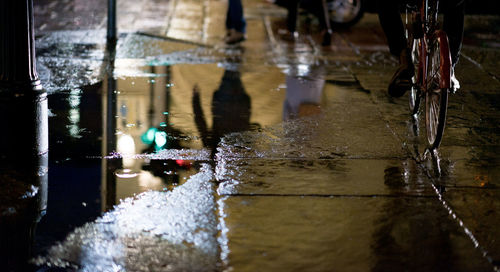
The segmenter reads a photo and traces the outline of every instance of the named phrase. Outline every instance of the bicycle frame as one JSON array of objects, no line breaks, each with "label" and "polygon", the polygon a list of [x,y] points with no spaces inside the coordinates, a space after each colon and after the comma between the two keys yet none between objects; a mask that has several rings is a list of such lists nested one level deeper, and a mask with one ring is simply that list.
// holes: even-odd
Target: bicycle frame
[{"label": "bicycle frame", "polygon": [[444,130],[446,117],[448,98],[448,92],[451,86],[451,76],[452,64],[447,35],[444,31],[438,28],[438,8],[439,0],[418,0],[420,5],[418,7],[407,5],[412,12],[413,23],[409,25],[406,21],[408,31],[410,26],[412,26],[412,31],[407,33],[407,37],[411,51],[412,61],[414,62],[416,74],[412,81],[411,93],[409,97],[410,110],[413,116],[417,115],[421,99],[425,101],[425,120],[429,149],[436,149],[440,144]]},{"label": "bicycle frame", "polygon": [[440,44],[440,57],[442,61],[442,65],[440,67],[440,79],[439,86],[441,89],[446,88],[450,88],[451,84],[451,57],[449,51],[449,44],[447,36],[443,30],[437,29],[438,8],[439,0],[422,0],[420,11],[420,17],[423,36],[422,43],[419,47],[420,51],[420,59],[417,74],[417,83],[423,92],[427,92],[428,90],[427,78],[428,74],[427,68],[428,68],[430,48],[433,44],[429,44],[431,41],[438,40]]}]

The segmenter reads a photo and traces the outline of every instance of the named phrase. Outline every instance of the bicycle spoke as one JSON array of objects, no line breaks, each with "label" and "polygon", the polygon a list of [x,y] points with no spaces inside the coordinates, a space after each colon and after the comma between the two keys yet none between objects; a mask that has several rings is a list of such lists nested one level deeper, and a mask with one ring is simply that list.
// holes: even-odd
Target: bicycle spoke
[{"label": "bicycle spoke", "polygon": [[[412,24],[416,28],[407,28],[406,36],[409,42],[408,47],[411,51],[412,55],[412,60],[419,75],[411,80],[413,84],[409,94],[409,105],[411,113],[415,118],[418,111],[418,105],[421,98],[425,103],[425,117],[427,140],[429,149],[434,149],[439,146],[443,135],[445,125],[448,99],[448,89],[441,85],[443,80],[448,80],[446,71],[449,67],[450,63],[448,61],[449,55],[446,55],[446,50],[449,50],[448,40],[445,33],[441,30],[437,30],[439,26],[437,22],[438,16],[438,1],[432,0],[427,0],[420,2],[426,6],[420,7],[420,11],[425,12],[417,15],[418,9],[414,12],[414,18],[419,18],[423,20]],[[422,31],[415,35],[415,30]],[[405,20],[406,26],[410,23]]]},{"label": "bicycle spoke", "polygon": [[441,89],[440,83],[442,75],[441,72],[442,61],[440,57],[440,52],[441,48],[440,40],[433,36],[429,37],[432,40],[429,52],[429,58],[426,85],[427,88],[426,93],[426,119],[427,139],[431,149],[439,146],[444,129],[444,124],[446,115],[447,99],[447,89]]},{"label": "bicycle spoke", "polygon": [[435,92],[433,92],[431,99],[431,122],[430,126],[431,134],[434,141],[435,137],[436,132],[438,123],[439,105],[439,98],[437,93]]}]

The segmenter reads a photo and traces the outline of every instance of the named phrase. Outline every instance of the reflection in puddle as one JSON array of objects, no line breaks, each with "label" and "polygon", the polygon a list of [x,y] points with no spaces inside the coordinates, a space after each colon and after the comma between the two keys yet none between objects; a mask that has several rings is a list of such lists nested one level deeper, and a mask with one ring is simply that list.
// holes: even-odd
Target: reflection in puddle
[{"label": "reflection in puddle", "polygon": [[293,71],[289,71],[289,73],[286,77],[286,97],[283,108],[283,119],[286,120],[293,118],[316,115],[322,111],[320,105],[325,82],[322,66],[313,66],[297,65]]},{"label": "reflection in puddle", "polygon": [[[80,264],[96,268],[100,261],[129,268],[134,258],[147,258],[141,254],[142,246],[147,245],[170,253],[210,260],[207,267],[212,267],[213,252],[226,245],[210,245],[210,254],[200,253],[201,246],[190,240],[194,232],[211,241],[216,223],[209,220],[213,226],[182,230],[181,243],[150,236],[154,229],[188,220],[203,220],[196,212],[213,212],[214,200],[202,207],[205,211],[191,210],[178,214],[179,205],[197,205],[191,198],[213,198],[215,194],[213,171],[207,162],[215,163],[215,176],[230,168],[232,163],[227,158],[246,156],[247,152],[263,151],[264,156],[275,154],[281,158],[288,152],[294,156],[303,151],[325,158],[344,156],[341,151],[325,154],[324,139],[336,145],[340,136],[332,138],[329,127],[322,130],[316,123],[327,119],[316,115],[343,102],[343,96],[353,89],[339,89],[325,82],[324,69],[318,65],[289,67],[285,75],[276,67],[267,66],[233,69],[239,65],[219,67],[215,64],[144,67],[138,70],[144,71],[133,76],[115,78],[109,74],[104,82],[89,89],[52,95],[64,101],[64,108],[55,101],[51,108],[60,122],[53,123],[64,136],[58,136],[61,142],[55,149],[67,149],[70,144],[89,147],[96,143],[102,142],[101,151],[90,147],[79,154],[58,151],[66,158],[88,163],[89,158],[101,158],[100,173],[100,197],[94,205],[90,200],[80,201],[79,208],[70,210],[76,212],[100,205],[100,212],[105,212],[104,217],[77,229],[58,246],[52,247],[47,258],[38,261],[55,264],[65,258],[72,264]],[[145,213],[142,208],[158,207],[158,213],[150,216],[160,218],[147,226],[130,224],[122,225],[120,220],[149,222],[150,218],[125,216],[131,211]],[[100,259],[92,251],[106,251],[107,245],[117,245],[117,249]],[[162,229],[160,236],[174,235],[179,230],[175,226],[170,229]],[[85,253],[76,259],[67,255],[81,249]],[[92,222],[99,214],[79,219],[84,222]],[[72,127],[77,127],[83,137],[75,137]],[[79,111],[79,118],[65,118],[72,115],[72,110]],[[100,121],[101,127],[91,126],[91,119]],[[335,115],[343,113],[343,107],[336,107]],[[261,142],[264,136],[275,137],[268,142]],[[180,217],[163,216],[167,211]],[[286,92],[278,88],[286,83]],[[100,244],[94,240],[103,238],[104,243]],[[203,177],[203,184],[197,183],[198,178]],[[190,259],[191,264],[202,263],[195,260]],[[104,218],[115,217],[104,223]],[[116,225],[126,229],[115,230]],[[235,149],[228,154],[228,147]],[[100,104],[91,104],[96,99]],[[340,117],[336,122],[344,122]],[[116,236],[108,237],[108,232]],[[290,134],[285,131],[299,132]],[[306,148],[300,148],[304,142]],[[59,154],[57,160],[63,160]],[[283,119],[288,120],[283,126]]]},{"label": "reflection in puddle", "polygon": [[193,176],[184,184],[168,192],[160,192],[150,191],[140,194],[133,198],[126,198],[111,211],[106,213],[96,220],[76,229],[63,241],[50,248],[46,257],[39,257],[34,261],[38,265],[46,265],[86,271],[117,271],[215,271],[218,258],[218,247],[216,239],[217,229],[217,220],[214,213],[215,205],[212,181],[213,177],[212,170],[209,165],[203,165],[199,173]]},{"label": "reflection in puddle", "polygon": [[[103,207],[111,207],[121,199],[148,190],[169,190],[183,183],[199,170],[197,161],[207,161],[213,158],[220,138],[233,132],[245,131],[260,127],[259,122],[266,125],[280,123],[281,108],[273,106],[282,103],[284,92],[273,92],[269,95],[260,95],[263,90],[273,90],[280,84],[277,80],[283,77],[279,70],[271,67],[263,67],[264,75],[261,71],[240,73],[234,69],[238,64],[222,69],[213,64],[205,65],[184,65],[145,67],[139,70],[149,69],[149,73],[141,73],[134,77],[108,78],[116,83],[109,85],[116,90],[110,93],[116,97],[105,100],[108,104],[114,100],[115,105],[107,106],[111,115],[116,115],[111,121],[108,113],[102,118],[110,124],[116,123],[116,128],[109,130],[111,140],[103,153],[107,166],[102,169],[111,173],[106,174],[109,186],[102,187],[115,192],[107,197]],[[256,115],[251,114],[252,106],[260,109]],[[250,91],[246,91],[245,85],[250,86]],[[257,99],[251,100],[252,95]]]},{"label": "reflection in puddle", "polygon": [[200,101],[200,90],[198,85],[194,85],[192,102],[195,122],[202,139],[203,145],[211,150],[211,157],[215,159],[216,149],[222,136],[235,132],[250,130],[250,125],[251,105],[250,98],[246,92],[240,77],[239,71],[225,70],[219,88],[214,92],[211,105],[213,120],[211,129],[208,128]]}]

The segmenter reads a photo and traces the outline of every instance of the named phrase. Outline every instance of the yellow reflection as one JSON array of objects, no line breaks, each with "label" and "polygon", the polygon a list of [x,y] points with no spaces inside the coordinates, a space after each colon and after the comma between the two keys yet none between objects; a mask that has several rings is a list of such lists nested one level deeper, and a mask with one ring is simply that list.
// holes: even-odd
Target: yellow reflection
[{"label": "yellow reflection", "polygon": [[485,186],[489,185],[490,179],[488,175],[476,175],[474,178],[475,181],[478,182],[481,187],[485,187]]}]

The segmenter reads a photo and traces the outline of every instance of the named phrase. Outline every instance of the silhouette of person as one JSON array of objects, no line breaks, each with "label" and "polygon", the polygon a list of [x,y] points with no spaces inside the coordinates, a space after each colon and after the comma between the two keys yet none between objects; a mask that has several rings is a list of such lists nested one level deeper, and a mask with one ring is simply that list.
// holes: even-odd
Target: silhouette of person
[{"label": "silhouette of person", "polygon": [[206,123],[203,111],[201,107],[201,103],[198,84],[194,86],[193,91],[192,103],[194,114],[195,122],[202,139],[204,146],[211,149],[211,158],[214,158],[218,144],[223,136],[230,133],[250,130],[251,100],[244,88],[238,71],[225,70],[224,74],[218,89],[213,93],[212,104],[213,126],[211,130],[208,129]]}]

